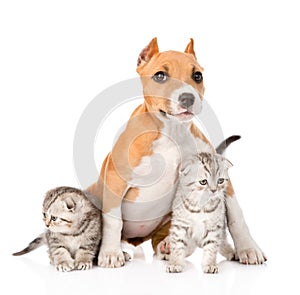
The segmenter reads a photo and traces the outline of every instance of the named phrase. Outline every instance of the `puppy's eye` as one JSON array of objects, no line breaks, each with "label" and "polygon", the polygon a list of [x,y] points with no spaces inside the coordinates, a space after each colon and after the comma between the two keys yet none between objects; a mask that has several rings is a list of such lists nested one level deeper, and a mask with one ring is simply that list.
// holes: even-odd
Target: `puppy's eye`
[{"label": "puppy's eye", "polygon": [[200,185],[204,185],[203,186],[207,185],[207,181],[208,180],[204,179],[199,181]]},{"label": "puppy's eye", "polygon": [[202,73],[199,71],[197,71],[192,74],[192,79],[197,83],[201,83],[203,79]]},{"label": "puppy's eye", "polygon": [[224,178],[219,178],[217,182],[219,184],[223,184],[225,180]]},{"label": "puppy's eye", "polygon": [[160,71],[156,73],[155,73],[153,77],[153,80],[156,82],[160,83],[164,83],[168,78],[168,76],[166,72]]},{"label": "puppy's eye", "polygon": [[51,220],[54,221],[58,220],[57,219],[57,217],[51,216]]}]

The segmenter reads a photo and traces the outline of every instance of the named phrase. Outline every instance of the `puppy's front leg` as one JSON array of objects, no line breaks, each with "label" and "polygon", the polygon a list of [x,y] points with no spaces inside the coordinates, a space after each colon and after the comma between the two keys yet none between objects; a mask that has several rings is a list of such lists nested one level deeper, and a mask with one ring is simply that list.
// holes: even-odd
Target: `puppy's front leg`
[{"label": "puppy's front leg", "polygon": [[125,258],[121,248],[121,233],[123,225],[121,208],[124,195],[126,191],[127,185],[126,181],[122,179],[112,163],[111,155],[109,155],[102,171],[99,182],[103,179],[102,190],[103,197],[102,202],[102,218],[103,222],[102,229],[102,238],[100,250],[98,257],[98,265],[102,267],[111,268],[122,267],[125,263]]},{"label": "puppy's front leg", "polygon": [[121,233],[123,224],[122,219],[117,216],[116,211],[118,210],[114,210],[107,213],[103,213],[103,237],[99,254],[98,259],[98,265],[102,267],[111,268],[122,267],[125,263],[125,259],[121,247],[120,243],[121,239]]},{"label": "puppy's front leg", "polygon": [[103,223],[102,228],[102,240],[100,250],[98,257],[98,265],[102,267],[109,268],[114,268],[123,266],[125,263],[125,259],[121,247],[121,233],[123,225],[122,218],[121,209],[122,199],[122,195],[119,195],[116,191],[112,191],[107,185],[104,185],[103,194],[103,202],[102,217]]},{"label": "puppy's front leg", "polygon": [[241,209],[238,203],[232,187],[232,185],[229,181],[229,185],[227,191],[226,204],[228,225],[230,233],[233,239],[236,250],[237,256],[236,258],[238,259],[240,263],[247,264],[261,264],[266,261],[266,257],[262,251],[251,236],[247,225],[245,220]]}]

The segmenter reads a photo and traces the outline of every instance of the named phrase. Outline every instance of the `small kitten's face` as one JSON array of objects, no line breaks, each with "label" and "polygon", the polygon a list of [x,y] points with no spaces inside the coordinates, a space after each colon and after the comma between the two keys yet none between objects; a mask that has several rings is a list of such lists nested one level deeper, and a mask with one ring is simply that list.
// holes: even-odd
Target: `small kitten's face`
[{"label": "small kitten's face", "polygon": [[220,191],[224,191],[227,186],[229,177],[228,176],[228,169],[233,165],[227,160],[219,155],[213,155],[202,153],[199,157],[201,164],[200,168],[198,172],[198,177],[199,189],[205,190],[212,194],[218,193]]},{"label": "small kitten's face", "polygon": [[75,194],[69,193],[65,193],[52,201],[54,202],[45,202],[43,208],[43,219],[46,226],[50,231],[55,232],[67,233],[71,233],[78,223],[80,221],[79,210],[82,204],[80,198]]},{"label": "small kitten's face", "polygon": [[232,165],[228,160],[223,157],[219,155],[214,155],[207,153],[202,153],[198,155],[199,161],[194,162],[191,166],[187,167],[183,172],[184,176],[182,179],[184,185],[192,187],[194,190],[201,191],[207,193],[212,196],[217,194],[221,191],[225,190],[227,186],[229,177],[228,176],[228,170]]}]

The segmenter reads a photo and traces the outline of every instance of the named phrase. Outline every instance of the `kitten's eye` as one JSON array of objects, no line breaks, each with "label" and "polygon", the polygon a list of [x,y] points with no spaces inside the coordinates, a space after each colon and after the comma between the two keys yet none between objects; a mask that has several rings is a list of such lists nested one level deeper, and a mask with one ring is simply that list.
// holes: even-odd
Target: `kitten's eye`
[{"label": "kitten's eye", "polygon": [[204,186],[207,185],[207,180],[205,179],[201,180],[200,179],[199,183]]},{"label": "kitten's eye", "polygon": [[43,217],[46,218],[47,218],[47,214],[45,213],[43,213]]},{"label": "kitten's eye", "polygon": [[223,184],[225,180],[224,178],[219,178],[217,182],[219,184]]},{"label": "kitten's eye", "polygon": [[168,76],[166,72],[160,71],[156,73],[155,73],[153,77],[153,80],[156,82],[160,83],[164,83],[168,78]]},{"label": "kitten's eye", "polygon": [[54,221],[58,220],[57,219],[57,217],[51,216],[51,220]]},{"label": "kitten's eye", "polygon": [[202,82],[203,78],[202,73],[199,71],[197,71],[192,74],[192,78],[195,82],[199,84],[200,83]]}]

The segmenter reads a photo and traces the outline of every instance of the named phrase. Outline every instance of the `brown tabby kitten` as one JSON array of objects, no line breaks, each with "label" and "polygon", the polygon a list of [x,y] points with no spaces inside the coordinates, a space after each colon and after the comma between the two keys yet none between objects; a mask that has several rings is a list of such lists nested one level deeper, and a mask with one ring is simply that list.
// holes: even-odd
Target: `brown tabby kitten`
[{"label": "brown tabby kitten", "polygon": [[43,204],[43,219],[47,229],[44,233],[34,240],[23,250],[12,255],[19,256],[27,253],[35,249],[44,244],[48,245],[50,261],[59,271],[70,271],[74,269],[83,270],[89,269],[93,266],[93,261],[97,256],[99,250],[101,238],[101,211],[94,206],[87,198],[81,190],[70,187],[58,187],[47,192]]}]

